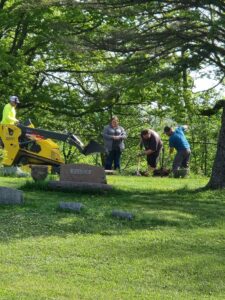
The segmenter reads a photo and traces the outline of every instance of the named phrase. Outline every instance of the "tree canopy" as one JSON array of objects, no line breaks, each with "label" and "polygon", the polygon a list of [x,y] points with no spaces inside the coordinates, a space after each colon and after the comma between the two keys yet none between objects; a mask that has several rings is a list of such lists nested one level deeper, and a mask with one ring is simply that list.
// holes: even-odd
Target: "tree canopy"
[{"label": "tree canopy", "polygon": [[223,0],[177,0],[158,1],[140,0],[75,1],[71,0],[0,0],[0,86],[2,107],[12,93],[21,97],[21,117],[31,117],[39,124],[63,130],[69,127],[81,132],[100,132],[103,125],[112,113],[118,113],[131,128],[144,123],[144,116],[150,114],[160,119],[164,117],[179,122],[185,121],[194,122],[194,113],[199,106],[211,104],[210,92],[203,95],[196,95],[192,93],[193,81],[190,75],[190,71],[197,71],[208,66],[213,67],[215,80],[224,83],[225,55],[225,6]]},{"label": "tree canopy", "polygon": [[[0,14],[1,94],[6,95],[13,92],[22,95],[24,108],[46,110],[52,111],[56,114],[69,114],[75,117],[95,111],[103,111],[119,102],[125,101],[129,93],[135,95],[131,101],[142,102],[144,93],[150,85],[154,86],[163,79],[181,80],[184,71],[200,69],[205,64],[215,65],[217,71],[216,76],[223,79],[224,71],[224,24],[224,1],[89,1],[37,1],[2,0],[0,4]],[[153,96],[149,101],[155,101]]]}]

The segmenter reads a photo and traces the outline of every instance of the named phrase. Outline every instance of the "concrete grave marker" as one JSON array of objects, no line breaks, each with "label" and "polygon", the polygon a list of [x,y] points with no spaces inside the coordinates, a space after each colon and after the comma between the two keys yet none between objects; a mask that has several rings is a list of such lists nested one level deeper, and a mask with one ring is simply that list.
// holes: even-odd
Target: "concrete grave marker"
[{"label": "concrete grave marker", "polygon": [[60,170],[60,181],[84,182],[97,183],[106,183],[106,178],[105,173],[103,168],[90,165],[86,164],[68,164],[66,165],[61,165]]},{"label": "concrete grave marker", "polygon": [[85,206],[81,203],[75,202],[60,202],[59,205],[58,209],[62,210],[63,211],[69,211],[76,212],[80,213],[81,211],[84,207]]},{"label": "concrete grave marker", "polygon": [[73,189],[78,190],[108,190],[112,189],[112,186],[107,184],[106,179],[105,171],[102,167],[98,167],[86,164],[69,164],[65,165],[60,165],[60,181],[53,181],[49,182],[49,186],[54,189],[60,188],[69,190]]},{"label": "concrete grave marker", "polygon": [[23,195],[22,191],[16,189],[3,187],[0,187],[0,204],[6,205],[23,204]]},{"label": "concrete grave marker", "polygon": [[134,216],[132,213],[128,212],[125,211],[113,210],[111,214],[112,216],[116,218],[123,219],[131,220],[135,217]]}]

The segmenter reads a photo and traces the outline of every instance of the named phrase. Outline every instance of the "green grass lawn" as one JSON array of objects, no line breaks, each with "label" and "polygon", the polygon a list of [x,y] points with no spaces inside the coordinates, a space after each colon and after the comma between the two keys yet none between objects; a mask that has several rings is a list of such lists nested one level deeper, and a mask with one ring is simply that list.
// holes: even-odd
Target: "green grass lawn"
[{"label": "green grass lawn", "polygon": [[[209,191],[202,189],[208,181],[203,178],[180,179],[164,178],[148,178],[117,176],[109,176],[107,181],[116,187],[115,191],[104,193],[67,193],[44,190],[35,190],[33,185],[24,186],[25,205],[12,207],[0,206],[0,299],[158,299],[225,299],[225,191]],[[61,212],[57,210],[59,201],[83,202],[85,209],[79,214]],[[113,208],[132,212],[135,216],[134,221],[120,220],[110,217]],[[26,179],[0,178],[2,186],[19,188],[25,184]]]}]

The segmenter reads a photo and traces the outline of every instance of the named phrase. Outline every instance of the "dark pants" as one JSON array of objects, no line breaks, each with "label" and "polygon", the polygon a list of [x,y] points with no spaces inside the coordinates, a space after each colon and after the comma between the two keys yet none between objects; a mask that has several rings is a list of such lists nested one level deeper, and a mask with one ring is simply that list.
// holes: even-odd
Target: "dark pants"
[{"label": "dark pants", "polygon": [[147,161],[149,167],[150,165],[150,167],[155,169],[156,168],[160,153],[162,149],[162,147],[158,149],[158,150],[147,156]]},{"label": "dark pants", "polygon": [[183,168],[187,169],[189,166],[190,153],[191,153],[190,149],[184,149],[186,150],[181,150],[177,151],[177,153],[174,159],[173,164],[173,172],[175,173],[179,168]]},{"label": "dark pants", "polygon": [[106,158],[105,167],[106,170],[110,170],[112,169],[112,165],[114,161],[114,170],[119,169],[120,171],[120,163],[121,151],[119,150],[113,150],[109,152]]}]

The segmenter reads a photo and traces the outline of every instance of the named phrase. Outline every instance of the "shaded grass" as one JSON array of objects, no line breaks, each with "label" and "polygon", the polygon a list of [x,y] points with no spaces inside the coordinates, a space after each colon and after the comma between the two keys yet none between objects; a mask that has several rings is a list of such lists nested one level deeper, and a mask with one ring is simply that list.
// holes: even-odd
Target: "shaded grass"
[{"label": "shaded grass", "polygon": [[[25,204],[20,207],[0,207],[1,218],[0,223],[0,299],[223,299],[225,294],[225,285],[223,279],[225,275],[225,192],[204,190],[207,180],[203,178],[183,179],[126,177],[120,176],[110,176],[107,180],[117,188],[113,191],[99,194],[75,192],[70,193],[47,191],[45,184],[37,186],[23,179],[1,178],[2,184],[13,187],[23,186],[25,195]],[[57,211],[58,201],[67,201],[82,202],[85,206],[85,210],[79,214],[61,212]],[[115,219],[110,216],[113,208],[132,212],[135,216],[133,221]]]}]

